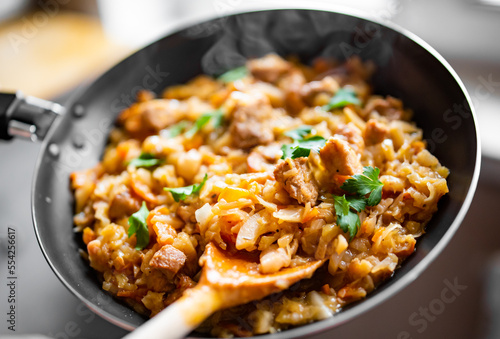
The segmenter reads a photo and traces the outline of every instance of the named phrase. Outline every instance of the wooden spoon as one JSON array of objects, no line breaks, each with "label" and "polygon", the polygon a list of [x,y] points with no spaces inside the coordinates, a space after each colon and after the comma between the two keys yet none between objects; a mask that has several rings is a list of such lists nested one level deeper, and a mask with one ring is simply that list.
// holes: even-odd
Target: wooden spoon
[{"label": "wooden spoon", "polygon": [[232,254],[221,250],[213,243],[208,243],[201,261],[203,265],[201,277],[198,284],[193,288],[185,291],[182,297],[143,325],[124,337],[128,339],[139,339],[182,338],[194,329],[213,313],[219,310],[261,299],[269,295],[286,289],[301,279],[308,278],[323,264],[324,260],[310,261],[303,265],[291,268],[287,268],[271,274],[260,274],[257,262],[241,253]]}]

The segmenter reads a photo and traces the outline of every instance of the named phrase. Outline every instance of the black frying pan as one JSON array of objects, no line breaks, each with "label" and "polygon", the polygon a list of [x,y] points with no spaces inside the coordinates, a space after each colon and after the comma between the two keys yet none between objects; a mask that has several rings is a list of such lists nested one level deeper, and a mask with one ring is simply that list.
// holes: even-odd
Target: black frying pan
[{"label": "black frying pan", "polygon": [[415,253],[409,257],[391,279],[380,286],[366,300],[346,306],[343,311],[329,319],[269,336],[275,338],[290,338],[322,331],[342,324],[390,297],[414,280],[444,248],[461,223],[474,194],[479,172],[480,148],[472,105],[463,85],[449,65],[438,53],[418,38],[400,29],[356,16],[323,10],[295,9],[279,9],[235,14],[189,26],[146,47],[111,69],[84,91],[75,96],[66,107],[9,94],[0,95],[0,137],[7,140],[14,134],[44,140],[36,171],[32,194],[33,218],[38,241],[49,264],[64,285],[90,308],[113,323],[130,330],[142,324],[145,319],[117,299],[103,304],[99,298],[101,287],[96,274],[80,256],[79,249],[83,247],[79,235],[72,232],[73,201],[68,178],[70,172],[93,166],[100,160],[113,121],[121,110],[130,104],[139,89],[146,88],[158,93],[169,85],[183,83],[201,73],[217,74],[241,64],[249,57],[258,57],[271,52],[286,56],[294,54],[306,63],[318,56],[334,57],[342,60],[354,54],[374,61],[378,67],[374,79],[375,93],[397,96],[415,112],[414,119],[423,130],[430,149],[451,172],[448,182],[450,191],[439,203],[439,209],[427,227],[427,233],[419,239]]}]

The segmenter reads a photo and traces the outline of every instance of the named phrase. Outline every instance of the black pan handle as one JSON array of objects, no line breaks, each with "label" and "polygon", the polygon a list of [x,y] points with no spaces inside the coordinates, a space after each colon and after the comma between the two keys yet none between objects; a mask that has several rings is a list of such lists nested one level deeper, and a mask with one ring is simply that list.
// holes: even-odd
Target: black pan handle
[{"label": "black pan handle", "polygon": [[20,92],[14,93],[0,93],[0,140],[9,140],[16,136],[20,136],[35,141],[43,139],[57,116],[64,113],[64,107],[56,103],[33,97],[25,96]]}]

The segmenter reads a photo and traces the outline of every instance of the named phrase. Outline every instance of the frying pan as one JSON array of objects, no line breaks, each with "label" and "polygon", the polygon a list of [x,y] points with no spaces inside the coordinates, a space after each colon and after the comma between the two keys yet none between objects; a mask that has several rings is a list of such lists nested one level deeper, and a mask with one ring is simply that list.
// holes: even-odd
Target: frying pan
[{"label": "frying pan", "polygon": [[167,86],[185,82],[202,72],[215,75],[242,64],[248,57],[258,57],[273,52],[283,56],[296,55],[306,64],[319,55],[343,60],[355,54],[366,60],[373,60],[378,67],[372,82],[376,93],[401,98],[406,106],[414,109],[414,121],[422,128],[429,148],[451,172],[448,181],[450,192],[439,202],[439,209],[427,227],[427,233],[419,239],[415,253],[410,256],[389,280],[381,285],[363,301],[351,304],[331,318],[269,336],[275,338],[292,338],[327,330],[354,318],[392,296],[413,281],[444,248],[461,223],[471,202],[478,179],[480,163],[480,149],[476,120],[471,101],[462,83],[450,66],[437,52],[417,37],[391,24],[385,24],[350,13],[317,8],[281,8],[231,14],[187,26],[146,47],[119,63],[86,89],[76,94],[66,106],[15,94],[0,94],[0,138],[8,139],[17,134],[33,139],[43,139],[42,149],[36,165],[32,194],[32,213],[38,242],[51,268],[66,287],[90,308],[111,322],[131,331],[147,320],[116,298],[100,298],[103,294],[97,275],[81,257],[79,251],[84,247],[80,235],[73,232],[73,200],[68,178],[70,172],[93,166],[99,162],[115,117],[131,103],[138,89],[146,88],[158,93]]}]

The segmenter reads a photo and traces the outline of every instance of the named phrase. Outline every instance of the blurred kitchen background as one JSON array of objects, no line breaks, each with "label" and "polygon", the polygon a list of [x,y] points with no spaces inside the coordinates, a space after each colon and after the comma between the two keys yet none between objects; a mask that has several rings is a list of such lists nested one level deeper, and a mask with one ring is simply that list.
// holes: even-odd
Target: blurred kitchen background
[{"label": "blurred kitchen background", "polygon": [[[0,0],[0,91],[20,90],[27,94],[63,103],[78,88],[85,85],[119,60],[178,25],[180,21],[187,21],[202,17],[221,15],[251,7],[265,7],[276,3],[285,5],[319,3],[354,8],[376,18],[394,22],[421,37],[442,54],[457,71],[469,91],[477,111],[483,149],[482,171],[476,196],[462,226],[438,259],[412,284],[393,298],[351,322],[315,338],[500,338],[500,227],[497,223],[498,196],[500,183],[500,0],[326,0],[322,1],[218,0]],[[44,259],[36,241],[31,221],[30,198],[31,179],[40,145],[22,140],[0,143],[0,337],[14,335],[41,335],[53,338],[121,338],[125,331],[90,313],[57,279]],[[17,231],[18,300],[16,333],[8,331],[5,320],[7,311],[6,262],[6,227],[14,227]],[[454,284],[456,297],[451,303],[442,303],[443,291]]]}]

